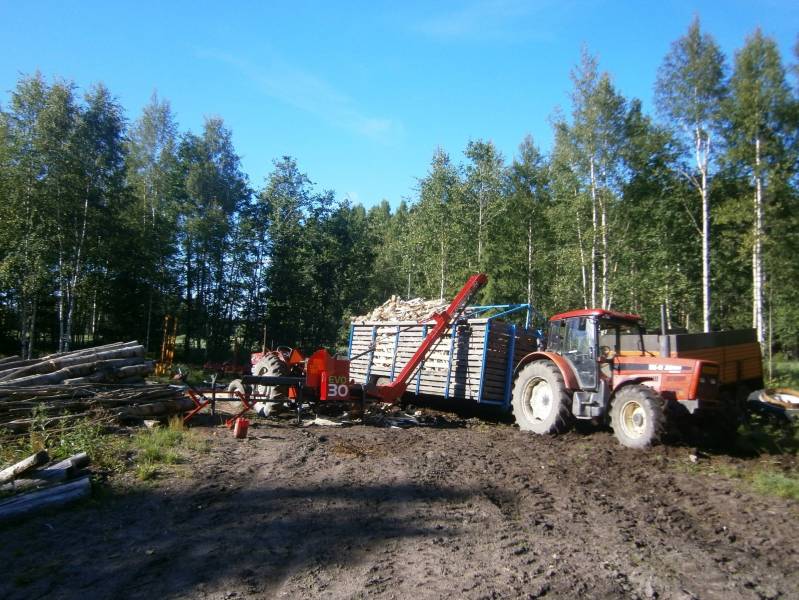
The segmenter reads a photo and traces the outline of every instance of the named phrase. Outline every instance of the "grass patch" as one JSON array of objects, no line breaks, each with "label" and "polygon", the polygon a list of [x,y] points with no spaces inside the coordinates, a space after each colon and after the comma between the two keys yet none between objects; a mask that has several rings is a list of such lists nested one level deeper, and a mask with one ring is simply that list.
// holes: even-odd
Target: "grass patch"
[{"label": "grass patch", "polygon": [[751,479],[751,483],[755,490],[763,494],[781,497],[788,499],[799,500],[799,477],[795,474],[786,474],[773,471],[764,471],[753,473]]},{"label": "grass patch", "polygon": [[779,359],[775,357],[772,366],[772,376],[768,383],[770,387],[783,387],[799,389],[799,361],[793,360]]},{"label": "grass patch", "polygon": [[739,427],[733,449],[734,453],[740,456],[756,456],[764,454],[778,455],[782,454],[795,455],[799,454],[799,421],[784,423],[765,418],[752,415],[748,422]]},{"label": "grass patch", "polygon": [[136,434],[133,439],[133,445],[137,451],[137,460],[136,475],[140,480],[145,481],[153,479],[157,477],[162,466],[180,464],[184,459],[184,450],[190,450],[204,452],[209,451],[209,445],[207,441],[199,439],[195,433],[187,429],[180,417],[175,417],[169,420],[168,427],[145,430]]},{"label": "grass patch", "polygon": [[145,481],[155,479],[163,468],[184,462],[187,452],[210,452],[210,443],[184,427],[181,417],[173,417],[167,427],[139,431],[132,436],[109,433],[105,424],[96,420],[81,419],[58,429],[46,429],[43,422],[34,424],[26,435],[14,435],[0,429],[0,466],[10,465],[42,449],[46,449],[52,460],[61,460],[79,452],[86,452],[91,460],[92,468],[102,471],[119,473],[132,468],[139,479]]},{"label": "grass patch", "polygon": [[35,420],[27,435],[13,435],[8,432],[0,432],[0,464],[12,464],[40,450],[47,450],[52,460],[61,460],[80,452],[87,452],[93,465],[103,470],[117,472],[124,469],[128,444],[125,438],[106,434],[106,424],[90,419],[80,419],[70,422],[65,422],[64,426],[57,429],[45,429],[44,420],[35,416]]}]

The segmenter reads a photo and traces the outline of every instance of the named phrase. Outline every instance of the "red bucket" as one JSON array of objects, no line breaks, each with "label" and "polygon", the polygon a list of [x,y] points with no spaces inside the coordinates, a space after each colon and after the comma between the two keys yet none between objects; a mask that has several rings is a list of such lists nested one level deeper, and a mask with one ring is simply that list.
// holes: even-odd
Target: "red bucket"
[{"label": "red bucket", "polygon": [[242,417],[236,419],[233,430],[234,437],[238,439],[246,439],[249,425],[249,420]]}]

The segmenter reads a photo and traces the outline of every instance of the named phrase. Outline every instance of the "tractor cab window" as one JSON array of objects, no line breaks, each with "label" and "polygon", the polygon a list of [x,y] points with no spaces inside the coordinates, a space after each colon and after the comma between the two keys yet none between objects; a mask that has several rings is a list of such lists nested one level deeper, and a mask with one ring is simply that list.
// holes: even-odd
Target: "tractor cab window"
[{"label": "tractor cab window", "polygon": [[599,354],[600,358],[611,359],[622,354],[623,351],[640,351],[640,328],[638,324],[634,322],[605,319],[600,319],[598,323],[598,336]]},{"label": "tractor cab window", "polygon": [[572,364],[583,389],[592,389],[596,388],[597,367],[595,349],[595,320],[587,317],[576,317],[566,320],[566,334],[563,343],[563,354]]},{"label": "tractor cab window", "polygon": [[589,353],[590,344],[587,325],[588,321],[584,316],[579,318],[573,318],[568,321],[567,329],[566,342],[564,349],[564,353],[570,353],[585,354]]},{"label": "tractor cab window", "polygon": [[560,321],[550,322],[550,328],[546,346],[547,350],[555,352],[561,352],[562,348],[562,340],[564,339],[566,330],[565,325],[565,321]]}]

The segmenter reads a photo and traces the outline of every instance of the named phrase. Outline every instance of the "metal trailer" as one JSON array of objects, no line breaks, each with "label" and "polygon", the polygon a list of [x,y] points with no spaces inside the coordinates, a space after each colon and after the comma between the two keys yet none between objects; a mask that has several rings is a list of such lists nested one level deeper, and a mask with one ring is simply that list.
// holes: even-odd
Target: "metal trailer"
[{"label": "metal trailer", "polygon": [[[514,368],[524,356],[537,349],[539,335],[530,326],[533,309],[528,303],[468,307],[470,317],[449,327],[431,349],[430,353],[414,372],[408,383],[407,393],[450,400],[463,400],[510,409]],[[348,348],[350,363],[350,375],[356,383],[366,383],[377,377],[392,381],[412,357],[413,352],[433,324],[402,321],[357,322],[351,325]],[[509,316],[525,312],[524,325],[518,325],[504,320]]]}]

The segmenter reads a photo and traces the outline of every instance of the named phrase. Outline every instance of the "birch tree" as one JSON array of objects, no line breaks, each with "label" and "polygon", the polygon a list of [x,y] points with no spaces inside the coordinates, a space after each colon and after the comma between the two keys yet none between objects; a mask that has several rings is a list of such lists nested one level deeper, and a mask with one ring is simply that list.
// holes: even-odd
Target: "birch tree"
[{"label": "birch tree", "polygon": [[583,49],[581,63],[572,73],[574,88],[572,95],[572,120],[568,137],[573,149],[572,155],[577,162],[575,166],[589,194],[591,206],[590,257],[590,304],[597,307],[599,302],[606,309],[611,307],[610,281],[613,259],[611,254],[612,236],[611,216],[612,206],[622,174],[622,152],[626,107],[626,102],[615,90],[607,73],[600,73],[596,59]]},{"label": "birch tree", "polygon": [[505,209],[504,194],[504,164],[502,156],[491,141],[478,140],[469,142],[465,151],[465,155],[469,161],[465,169],[466,174],[464,198],[468,205],[473,206],[473,210],[476,214],[477,231],[476,266],[477,270],[484,270],[484,252],[487,241],[486,232],[491,222]]},{"label": "birch tree", "polygon": [[153,315],[158,296],[167,285],[168,264],[176,251],[176,234],[174,226],[177,208],[176,195],[177,171],[177,127],[169,103],[162,100],[154,93],[140,116],[131,127],[128,138],[126,163],[127,183],[137,201],[138,209],[132,219],[132,225],[139,234],[143,262],[142,277],[147,289],[143,291],[146,296],[144,317],[145,329],[144,346],[149,350],[151,332],[153,328]]},{"label": "birch tree", "polygon": [[686,35],[674,42],[659,70],[656,85],[656,102],[659,109],[669,120],[690,149],[687,153],[693,157],[695,168],[681,167],[680,171],[696,190],[701,201],[701,225],[698,232],[701,238],[703,331],[711,331],[711,281],[710,250],[711,220],[710,197],[711,170],[715,159],[715,143],[714,132],[718,131],[721,119],[721,106],[726,94],[724,79],[724,56],[712,36],[701,31],[698,17],[690,26]]},{"label": "birch tree", "polygon": [[767,279],[765,270],[764,247],[766,232],[766,207],[772,180],[785,180],[786,161],[786,138],[791,128],[787,120],[790,107],[790,91],[786,82],[785,73],[776,44],[758,29],[747,40],[743,48],[736,53],[734,69],[730,82],[730,98],[726,107],[730,120],[730,126],[727,130],[730,158],[743,167],[751,182],[753,202],[752,229],[752,325],[761,344],[765,343],[765,284]]}]

